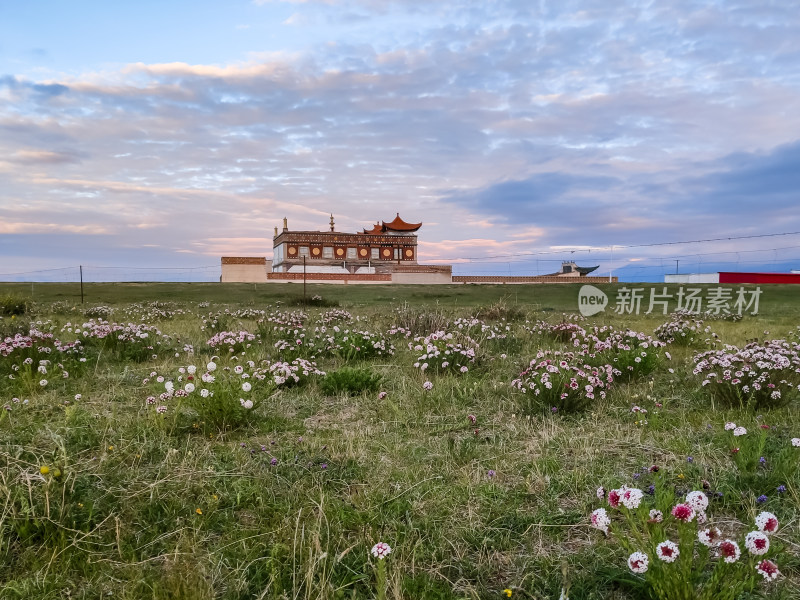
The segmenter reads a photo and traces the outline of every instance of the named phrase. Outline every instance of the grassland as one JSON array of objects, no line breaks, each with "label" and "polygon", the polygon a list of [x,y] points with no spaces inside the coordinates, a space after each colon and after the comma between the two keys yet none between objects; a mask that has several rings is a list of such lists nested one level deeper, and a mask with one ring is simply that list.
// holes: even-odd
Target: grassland
[{"label": "grassland", "polygon": [[[393,343],[396,352],[365,359],[342,352],[319,353],[316,364],[328,374],[349,366],[380,380],[379,388],[325,395],[321,376],[294,387],[269,388],[240,425],[221,428],[171,399],[163,416],[145,401],[157,387],[153,373],[177,379],[180,367],[205,365],[217,354],[220,367],[295,357],[297,349],[278,351],[274,343],[313,332],[334,307],[297,306],[303,285],[137,284],[87,284],[83,306],[77,284],[0,284],[0,295],[33,296],[29,313],[0,320],[0,337],[28,332],[31,325],[69,342],[89,319],[152,325],[150,351],[104,339],[86,340],[80,353],[50,356],[46,374],[14,371],[18,356],[0,357],[0,403],[9,405],[0,418],[0,598],[250,599],[374,598],[377,592],[376,561],[368,551],[380,540],[394,549],[386,560],[388,598],[475,599],[508,597],[555,599],[567,588],[570,599],[648,599],[648,588],[625,568],[626,551],[587,524],[599,487],[646,486],[657,482],[649,466],[659,465],[658,485],[676,495],[708,484],[713,522],[739,534],[761,509],[776,513],[782,525],[773,542],[783,577],[766,588],[762,583],[740,597],[800,598],[799,454],[784,456],[787,440],[800,435],[797,397],[785,406],[762,410],[721,406],[692,373],[692,357],[705,349],[706,332],[691,346],[673,344],[651,373],[614,385],[583,412],[553,412],[510,386],[539,350],[569,350],[562,341],[532,330],[539,320],[554,324],[575,315],[577,289],[572,286],[307,286],[307,298],[319,296],[360,321],[335,320],[323,326],[373,331]],[[737,321],[705,321],[721,342],[742,346],[749,340],[789,339],[799,343],[800,291],[788,286],[763,286],[759,315]],[[458,335],[456,318],[478,317],[470,336],[480,344],[467,373],[420,371],[408,338],[387,332],[397,324],[423,337],[439,324]],[[766,465],[745,469],[730,452],[729,420],[755,431],[767,423]],[[603,314],[577,323],[584,328],[607,325],[651,334],[667,317]],[[250,346],[232,353],[207,347],[207,340],[220,329],[258,334]],[[304,328],[283,329],[265,316],[302,312]]]}]

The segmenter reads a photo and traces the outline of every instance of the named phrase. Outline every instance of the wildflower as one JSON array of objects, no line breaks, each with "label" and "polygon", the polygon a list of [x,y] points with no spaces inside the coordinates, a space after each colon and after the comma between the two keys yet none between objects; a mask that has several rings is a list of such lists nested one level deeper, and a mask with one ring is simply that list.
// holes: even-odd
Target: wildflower
[{"label": "wildflower", "polygon": [[715,527],[708,528],[698,531],[698,539],[700,543],[708,547],[714,546],[722,535],[720,530]]},{"label": "wildflower", "polygon": [[242,390],[245,392],[247,392],[251,391],[252,387],[250,383],[248,382],[244,382],[242,385]]},{"label": "wildflower", "polygon": [[606,492],[604,486],[599,486],[596,491],[596,495],[598,499],[602,499],[606,497],[605,496]]},{"label": "wildflower", "polygon": [[387,543],[383,542],[379,542],[375,544],[371,550],[373,556],[379,559],[383,559],[390,554],[392,549]]},{"label": "wildflower", "polygon": [[491,469],[487,471],[487,477],[491,478],[495,477],[496,473],[495,470]]},{"label": "wildflower", "polygon": [[764,559],[756,565],[756,571],[763,576],[765,580],[775,580],[780,574],[776,564],[769,560]]},{"label": "wildflower", "polygon": [[784,485],[779,485],[776,489],[777,492],[780,493],[785,493],[786,491],[786,486]]},{"label": "wildflower", "polygon": [[43,380],[40,380],[39,384],[41,387],[45,387],[48,385],[48,381],[45,379],[41,379]]},{"label": "wildflower", "polygon": [[75,394],[74,399],[77,401],[81,400],[82,396],[79,392],[78,394]]},{"label": "wildflower", "polygon": [[163,414],[167,412],[167,406],[163,405],[159,405],[156,409],[157,414]]},{"label": "wildflower", "polygon": [[764,511],[755,518],[755,523],[759,531],[767,533],[773,533],[777,530],[779,525],[777,517],[773,513]]},{"label": "wildflower", "polygon": [[640,504],[644,494],[640,489],[635,488],[631,488],[624,491],[621,497],[621,501],[625,507],[632,510],[638,508]]},{"label": "wildflower", "polygon": [[726,563],[734,563],[739,559],[741,552],[738,545],[734,540],[726,539],[720,543],[718,549],[720,554]]},{"label": "wildflower", "polygon": [[195,512],[199,515],[202,515],[203,513],[201,509],[202,508],[196,508]]},{"label": "wildflower", "polygon": [[378,394],[378,399],[381,400],[387,397],[387,392],[383,391],[382,391]]},{"label": "wildflower", "polygon": [[431,390],[433,387],[433,386],[432,382],[428,381],[425,381],[422,387],[427,391]]},{"label": "wildflower", "polygon": [[725,430],[728,431],[735,430],[737,427],[735,423],[731,422],[727,422],[724,427]]},{"label": "wildflower", "polygon": [[48,466],[46,465],[44,465],[40,467],[40,472],[42,475],[46,475],[50,473],[50,470]]},{"label": "wildflower", "polygon": [[693,491],[686,495],[686,503],[688,504],[698,512],[705,511],[708,506],[708,498],[703,492],[699,491]]},{"label": "wildflower", "polygon": [[651,509],[649,513],[649,521],[647,522],[654,523],[659,523],[663,521],[663,515],[662,511],[655,509]]},{"label": "wildflower", "polygon": [[688,456],[687,458],[687,462],[689,463],[693,463],[693,459],[694,460],[692,456]]},{"label": "wildflower", "polygon": [[507,588],[503,590],[503,594],[510,598],[512,595],[512,590],[508,588]]},{"label": "wildflower", "polygon": [[692,521],[695,517],[696,514],[694,508],[688,504],[678,504],[672,509],[671,513],[677,520],[682,521],[687,523]]},{"label": "wildflower", "polygon": [[207,369],[207,371],[212,372],[217,369],[217,365],[212,361],[213,362],[209,362],[206,367]]},{"label": "wildflower", "polygon": [[641,574],[646,572],[648,569],[649,560],[647,555],[641,552],[633,552],[628,559],[628,566],[633,573]]},{"label": "wildflower", "polygon": [[800,438],[792,438],[791,442],[793,447],[800,447]]},{"label": "wildflower", "polygon": [[249,400],[249,399],[245,401],[242,404],[243,407],[248,410],[252,409],[253,405],[253,404],[252,400]]},{"label": "wildflower", "polygon": [[768,500],[768,496],[762,494],[757,498],[756,499],[756,503],[761,504],[766,503]]},{"label": "wildflower", "polygon": [[278,463],[278,459],[273,457],[270,462],[270,463],[272,466],[276,466]]},{"label": "wildflower", "polygon": [[195,385],[191,383],[186,383],[184,387],[184,390],[188,393],[192,393],[195,389]]},{"label": "wildflower", "polygon": [[621,490],[617,489],[612,489],[608,494],[608,502],[611,507],[615,508],[619,507],[621,500]]},{"label": "wildflower", "polygon": [[611,522],[604,508],[598,508],[591,513],[591,526],[604,532],[604,533],[608,533],[609,529],[609,526]]},{"label": "wildflower", "polygon": [[746,428],[739,426],[741,427],[736,427],[733,432],[733,435],[737,437],[741,436],[746,434],[747,432]]},{"label": "wildflower", "polygon": [[769,549],[769,539],[762,531],[752,531],[745,537],[745,546],[752,555],[764,555]]},{"label": "wildflower", "polygon": [[656,547],[656,551],[658,558],[665,562],[671,563],[676,560],[680,553],[677,545],[668,540],[663,542],[662,542]]},{"label": "wildflower", "polygon": [[472,425],[475,425],[477,423],[477,419],[475,415],[471,414],[469,416],[468,414],[468,419]]}]

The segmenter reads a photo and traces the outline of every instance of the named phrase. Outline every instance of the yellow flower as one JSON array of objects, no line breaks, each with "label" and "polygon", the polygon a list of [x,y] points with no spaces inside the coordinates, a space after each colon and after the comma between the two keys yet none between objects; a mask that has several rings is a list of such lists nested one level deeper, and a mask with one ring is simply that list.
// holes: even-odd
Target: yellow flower
[{"label": "yellow flower", "polygon": [[197,513],[195,514],[201,515],[203,514],[201,508],[196,508],[195,512]]},{"label": "yellow flower", "polygon": [[53,477],[57,478],[61,476],[61,472],[59,468],[55,468],[52,473]]},{"label": "yellow flower", "polygon": [[46,475],[49,474],[50,470],[48,466],[46,465],[40,467],[40,472],[42,475]]},{"label": "yellow flower", "polygon": [[678,474],[678,478],[680,479],[684,479],[685,477],[683,473],[679,473],[681,474]]},{"label": "yellow flower", "polygon": [[507,597],[511,597],[512,595],[512,590],[507,588],[503,590],[503,592]]},{"label": "yellow flower", "polygon": [[108,448],[109,451],[113,451],[114,450],[114,446],[113,445],[109,445]]}]

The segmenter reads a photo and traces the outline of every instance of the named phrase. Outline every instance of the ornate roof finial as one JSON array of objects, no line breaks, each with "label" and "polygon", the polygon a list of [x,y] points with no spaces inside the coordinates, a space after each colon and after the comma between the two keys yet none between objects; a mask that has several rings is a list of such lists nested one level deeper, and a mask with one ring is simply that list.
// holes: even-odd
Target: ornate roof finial
[{"label": "ornate roof finial", "polygon": [[331,212],[330,219],[330,231],[333,232],[334,232],[334,218]]},{"label": "ornate roof finial", "polygon": [[276,225],[274,228],[274,237],[277,237],[278,235],[278,228]]},{"label": "ornate roof finial", "polygon": [[283,229],[284,231],[288,231],[288,226],[287,219],[285,216],[283,219]]}]

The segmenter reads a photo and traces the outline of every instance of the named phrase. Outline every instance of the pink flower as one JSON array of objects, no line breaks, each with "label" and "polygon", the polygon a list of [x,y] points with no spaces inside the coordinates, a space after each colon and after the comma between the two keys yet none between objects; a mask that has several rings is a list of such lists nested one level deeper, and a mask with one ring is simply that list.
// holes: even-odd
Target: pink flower
[{"label": "pink flower", "polygon": [[423,383],[423,389],[427,391],[431,390],[433,387],[433,386],[432,382],[428,381],[427,381]]},{"label": "pink flower", "polygon": [[658,558],[665,562],[671,563],[675,561],[680,554],[678,546],[674,543],[668,540],[661,543],[656,547],[656,551]]},{"label": "pink flower", "polygon": [[739,558],[741,553],[737,543],[734,540],[726,539],[719,544],[719,552],[726,563],[735,563]]},{"label": "pink flower", "polygon": [[379,559],[383,559],[390,554],[392,550],[390,546],[387,543],[381,542],[376,543],[371,550],[373,556]]},{"label": "pink flower", "polygon": [[602,531],[607,534],[609,530],[609,526],[611,522],[604,508],[598,508],[591,513],[591,526]]},{"label": "pink flower", "polygon": [[627,508],[632,510],[638,508],[644,495],[641,489],[634,488],[630,488],[623,491],[621,498],[622,504]]},{"label": "pink flower", "polygon": [[769,539],[762,531],[753,531],[748,533],[745,539],[745,545],[749,552],[754,555],[762,555],[769,551]]},{"label": "pink flower", "polygon": [[775,580],[780,574],[776,564],[769,560],[763,560],[756,565],[756,571],[763,576],[765,580]]},{"label": "pink flower", "polygon": [[687,523],[692,521],[695,517],[695,511],[693,507],[687,504],[678,504],[673,508],[671,512],[672,516],[679,520]]},{"label": "pink flower", "polygon": [[619,507],[621,499],[621,490],[617,489],[612,489],[608,494],[608,502],[611,507],[615,508]]},{"label": "pink flower", "polygon": [[773,533],[777,530],[779,525],[777,517],[772,513],[764,511],[759,514],[755,519],[755,523],[759,531],[767,533]]},{"label": "pink flower", "polygon": [[604,486],[599,486],[596,491],[596,495],[598,499],[603,499],[605,496],[606,492]]},{"label": "pink flower", "polygon": [[378,395],[378,399],[380,400],[384,399],[387,395],[387,392],[383,391],[381,391]]},{"label": "pink flower", "polygon": [[633,573],[641,574],[646,572],[648,569],[649,560],[647,555],[641,552],[633,552],[628,559],[628,566]]}]

